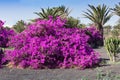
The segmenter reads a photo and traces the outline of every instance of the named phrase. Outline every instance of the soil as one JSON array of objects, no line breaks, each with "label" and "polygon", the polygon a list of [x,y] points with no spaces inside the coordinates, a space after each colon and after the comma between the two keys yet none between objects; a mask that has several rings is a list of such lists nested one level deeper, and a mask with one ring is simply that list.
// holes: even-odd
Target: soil
[{"label": "soil", "polygon": [[[38,70],[22,69],[10,69],[5,67],[5,68],[0,69],[0,80],[82,80],[82,78],[88,78],[88,80],[96,80],[96,76],[98,72],[106,73],[110,71],[112,75],[113,74],[116,75],[120,75],[120,64],[106,64],[108,65],[101,64],[99,67],[82,70],[74,69],[48,69]],[[105,47],[100,47],[102,48],[95,49],[96,51],[100,53],[101,57],[101,59],[105,61],[105,62],[108,61],[109,61],[109,59],[106,53],[107,53],[105,49],[103,48]]]}]

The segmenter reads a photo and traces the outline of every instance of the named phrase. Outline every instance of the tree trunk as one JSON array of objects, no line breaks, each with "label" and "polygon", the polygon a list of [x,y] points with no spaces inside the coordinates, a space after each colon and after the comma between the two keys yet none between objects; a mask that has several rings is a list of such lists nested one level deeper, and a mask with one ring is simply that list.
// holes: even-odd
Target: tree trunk
[{"label": "tree trunk", "polygon": [[103,25],[101,24],[98,25],[98,30],[100,31],[102,38],[102,42],[101,40],[100,46],[104,46],[104,38],[103,34],[104,36],[103,31]]},{"label": "tree trunk", "polygon": [[116,62],[116,58],[117,57],[113,56],[113,62]]}]

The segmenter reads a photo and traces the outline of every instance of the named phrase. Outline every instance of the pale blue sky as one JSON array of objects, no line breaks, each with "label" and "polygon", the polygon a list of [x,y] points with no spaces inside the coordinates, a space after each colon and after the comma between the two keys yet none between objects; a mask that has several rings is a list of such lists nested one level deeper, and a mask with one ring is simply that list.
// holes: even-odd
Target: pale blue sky
[{"label": "pale blue sky", "polygon": [[[32,12],[39,12],[41,8],[54,7],[62,5],[66,5],[65,6],[70,8],[73,11],[69,14],[72,16],[76,18],[80,19],[81,23],[83,23],[87,24],[91,22],[88,19],[84,18],[83,17],[83,11],[86,11],[86,9],[89,9],[88,4],[91,4],[97,6],[99,4],[106,4],[108,7],[113,8],[116,3],[117,5],[120,1],[120,0],[0,0],[0,19],[4,21],[6,21],[5,25],[11,26],[17,22],[17,21],[23,19],[21,20],[29,21],[29,20],[34,18],[38,18],[38,16]],[[118,19],[120,19],[116,16],[113,16],[110,21],[106,24],[107,26],[107,24],[114,25],[116,24]]]}]

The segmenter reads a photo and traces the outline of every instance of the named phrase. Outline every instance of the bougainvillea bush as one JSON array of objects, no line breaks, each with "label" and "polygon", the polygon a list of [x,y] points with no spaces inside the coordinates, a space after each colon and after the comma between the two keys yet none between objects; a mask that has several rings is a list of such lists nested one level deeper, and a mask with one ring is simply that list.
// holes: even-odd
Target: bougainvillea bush
[{"label": "bougainvillea bush", "polygon": [[87,34],[89,36],[88,43],[92,48],[95,48],[101,46],[102,41],[103,39],[101,38],[103,38],[100,32],[99,33],[99,29],[98,31],[97,28],[93,26],[90,26],[90,27],[83,29],[85,30],[85,34]]},{"label": "bougainvillea bush", "polygon": [[4,54],[2,48],[4,48],[8,47],[7,44],[11,36],[15,35],[14,31],[12,30],[7,30],[7,29],[3,27],[4,23],[4,22],[0,20],[0,68],[3,62],[3,60]]},{"label": "bougainvillea bush", "polygon": [[5,48],[9,46],[7,44],[8,42],[12,35],[13,37],[15,34],[14,30],[11,29],[9,30],[2,26],[5,25],[3,24],[5,23],[0,20],[0,47]]},{"label": "bougainvillea bush", "polygon": [[0,47],[0,68],[1,68],[4,61],[4,54],[2,49]]},{"label": "bougainvillea bush", "polygon": [[99,58],[98,53],[93,50],[87,43],[90,37],[86,34],[84,29],[74,28],[65,28],[64,26],[66,22],[66,20],[62,19],[59,17],[55,20],[50,16],[48,20],[42,20],[40,19],[35,22],[31,24],[22,32],[14,36],[13,37],[9,43],[10,46],[14,48],[14,50],[7,50],[6,53],[5,59],[7,60],[12,67],[27,68],[31,68],[36,69],[41,68],[39,69],[48,68],[74,68],[74,67],[82,69],[95,66],[99,62]]}]

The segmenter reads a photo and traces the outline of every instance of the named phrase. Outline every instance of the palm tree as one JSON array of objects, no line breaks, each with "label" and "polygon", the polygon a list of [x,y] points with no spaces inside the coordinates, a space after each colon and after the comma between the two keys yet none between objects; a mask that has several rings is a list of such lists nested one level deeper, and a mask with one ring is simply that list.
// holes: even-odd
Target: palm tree
[{"label": "palm tree", "polygon": [[[111,17],[110,13],[109,15],[110,10],[107,6],[103,4],[102,6],[100,5],[99,5],[96,7],[92,5],[87,5],[89,6],[91,10],[87,9],[88,12],[84,12],[84,14],[83,15],[90,20],[96,24],[99,31],[101,32],[103,38],[103,26]],[[102,41],[101,45],[105,44],[103,42],[105,41]]]},{"label": "palm tree", "polygon": [[112,9],[116,15],[118,15],[120,18],[120,2],[118,5],[116,4],[114,9]]},{"label": "palm tree", "polygon": [[45,9],[41,8],[41,12],[35,12],[35,14],[36,14],[42,19],[48,19],[50,17],[48,16],[53,16],[53,18],[56,18],[58,16],[64,17],[69,15],[70,11],[69,12],[69,8],[67,8],[64,6],[60,6],[58,7],[49,8]]}]

